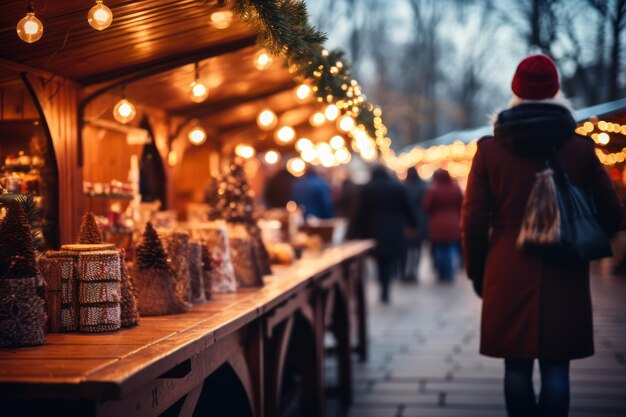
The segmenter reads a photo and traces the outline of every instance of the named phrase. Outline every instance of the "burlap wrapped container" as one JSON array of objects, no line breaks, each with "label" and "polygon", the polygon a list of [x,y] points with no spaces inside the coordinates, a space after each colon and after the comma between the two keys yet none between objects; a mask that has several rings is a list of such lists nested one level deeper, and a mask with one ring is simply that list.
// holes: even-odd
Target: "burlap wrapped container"
[{"label": "burlap wrapped container", "polygon": [[11,347],[41,345],[45,343],[46,332],[45,331],[46,321],[45,304],[43,299],[38,294],[38,289],[43,285],[43,281],[40,277],[24,278],[14,278],[2,277],[0,281],[0,347]]},{"label": "burlap wrapped container", "polygon": [[210,281],[211,285],[212,293],[231,293],[236,291],[237,287],[237,282],[231,257],[230,248],[228,242],[228,233],[226,223],[221,221],[192,224],[191,228],[192,238],[202,241],[209,248],[212,261],[212,268],[207,273],[208,279],[205,278],[205,282]]},{"label": "burlap wrapped container", "polygon": [[49,332],[66,332],[77,331],[79,326],[78,297],[77,270],[78,258],[79,252],[63,251],[48,251],[39,259],[39,267],[46,282],[46,302],[48,310],[49,322]]},{"label": "burlap wrapped container", "polygon": [[177,282],[176,291],[180,298],[186,302],[192,302],[192,298],[190,290],[190,267],[189,263],[190,243],[190,236],[187,232],[175,231],[159,230],[159,235],[163,243],[163,245],[168,255],[168,261],[173,270],[176,272]]},{"label": "burlap wrapped container", "polygon": [[256,255],[255,244],[253,240],[244,225],[232,224],[228,224],[228,235],[230,246],[233,265],[238,285],[242,287],[256,287],[263,286],[262,274],[259,268],[259,263]]},{"label": "burlap wrapped container", "polygon": [[62,246],[61,251],[48,251],[41,257],[39,265],[47,284],[46,297],[49,319],[49,332],[66,332],[70,331],[93,332],[106,332],[121,329],[121,318],[122,302],[133,303],[130,293],[123,297],[122,284],[122,267],[123,257],[112,244],[73,244]]},{"label": "burlap wrapped container", "polygon": [[175,271],[171,269],[143,269],[135,267],[133,273],[134,282],[137,298],[139,312],[141,316],[151,316],[175,314],[183,313],[187,310],[187,306],[177,293],[177,277]]},{"label": "burlap wrapped container", "polygon": [[137,306],[137,301],[135,295],[135,291],[132,277],[128,272],[126,264],[126,255],[124,249],[120,249],[120,265],[121,287],[121,296],[122,296],[120,305],[121,309],[121,327],[126,328],[133,327],[139,325],[139,312]]},{"label": "burlap wrapped container", "polygon": [[196,304],[201,304],[206,302],[206,299],[204,289],[203,268],[202,257],[202,244],[197,241],[191,241],[189,244],[189,260],[190,282],[190,289],[191,303]]},{"label": "burlap wrapped container", "polygon": [[117,330],[121,328],[121,283],[120,254],[116,249],[106,251],[89,251],[80,253],[78,259],[78,277],[79,331],[84,332],[104,332]]},{"label": "burlap wrapped container", "polygon": [[203,285],[205,297],[206,300],[212,300],[212,270],[214,267],[214,262],[212,258],[210,247],[207,243],[202,241],[201,244],[202,266],[202,271]]}]

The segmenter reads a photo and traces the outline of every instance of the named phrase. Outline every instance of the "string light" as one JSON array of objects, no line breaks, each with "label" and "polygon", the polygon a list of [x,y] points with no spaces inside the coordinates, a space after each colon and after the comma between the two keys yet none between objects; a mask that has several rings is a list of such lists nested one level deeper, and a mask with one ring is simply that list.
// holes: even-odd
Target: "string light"
[{"label": "string light", "polygon": [[338,162],[342,164],[346,164],[350,162],[351,158],[351,154],[349,150],[346,148],[341,148],[336,151],[334,156]]},{"label": "string light", "polygon": [[196,126],[190,130],[188,134],[188,139],[192,144],[197,146],[201,145],[206,141],[207,137],[206,131],[201,127],[200,126]]},{"label": "string light", "polygon": [[276,126],[277,122],[277,116],[272,110],[268,109],[264,109],[258,114],[257,119],[257,124],[261,129],[266,131],[271,130]]},{"label": "string light", "polygon": [[260,50],[255,56],[255,65],[258,70],[263,70],[270,66],[272,64],[273,60],[271,56],[264,50]]},{"label": "string light", "polygon": [[121,99],[117,103],[114,107],[113,111],[113,115],[114,119],[120,123],[125,124],[129,123],[135,118],[136,114],[136,110],[134,105],[130,101],[126,99],[123,91]]},{"label": "string light", "polygon": [[276,138],[281,142],[284,143],[288,143],[292,141],[295,137],[295,131],[292,127],[288,126],[284,126],[278,130],[276,134]]},{"label": "string light", "polygon": [[326,118],[324,114],[320,112],[316,112],[311,116],[310,120],[310,124],[315,127],[318,127],[325,123],[326,119]]},{"label": "string light", "polygon": [[289,172],[293,175],[297,177],[299,177],[303,175],[306,168],[306,164],[305,163],[302,159],[298,158],[291,158],[287,163],[287,168]]},{"label": "string light", "polygon": [[301,84],[296,90],[296,97],[300,100],[304,100],[308,98],[311,92],[311,88],[306,84]]},{"label": "string light", "polygon": [[238,144],[235,148],[235,154],[240,157],[245,159],[249,159],[251,158],[256,154],[256,150],[252,146],[243,144]]},{"label": "string light", "polygon": [[324,114],[327,120],[332,121],[336,120],[339,115],[339,110],[337,106],[333,104],[331,104],[326,107]]},{"label": "string light", "polygon": [[345,115],[339,119],[338,124],[339,129],[344,132],[348,132],[355,126],[355,122],[353,118],[349,115]]},{"label": "string light", "polygon": [[218,29],[225,29],[229,27],[232,21],[233,17],[233,12],[229,10],[225,10],[219,11],[214,12],[211,16],[211,24]]},{"label": "string light", "polygon": [[296,143],[295,148],[300,152],[302,152],[307,149],[311,149],[313,148],[313,144],[311,140],[307,138],[300,138]]},{"label": "string light", "polygon": [[204,84],[199,81],[199,64],[197,61],[194,65],[195,76],[195,80],[191,85],[191,100],[197,103],[201,103],[207,98],[209,94],[209,90]]},{"label": "string light", "polygon": [[345,146],[345,141],[343,137],[338,135],[333,137],[332,137],[330,141],[330,145],[334,150],[338,150]]},{"label": "string light", "polygon": [[35,12],[31,2],[27,8],[26,15],[18,23],[16,27],[17,34],[19,38],[25,42],[29,43],[33,43],[37,41],[42,38],[43,32],[43,25],[41,21],[35,16]]},{"label": "string light", "polygon": [[269,150],[264,154],[264,159],[267,164],[272,165],[276,164],[280,159],[280,155],[277,151],[273,150]]},{"label": "string light", "polygon": [[102,0],[96,0],[96,4],[89,10],[88,15],[88,23],[95,29],[101,31],[109,27],[112,23],[113,17],[111,10],[105,5],[104,5]]},{"label": "string light", "polygon": [[317,159],[318,155],[316,149],[313,147],[309,148],[307,148],[303,150],[302,150],[300,155],[302,159],[306,162],[311,163]]}]

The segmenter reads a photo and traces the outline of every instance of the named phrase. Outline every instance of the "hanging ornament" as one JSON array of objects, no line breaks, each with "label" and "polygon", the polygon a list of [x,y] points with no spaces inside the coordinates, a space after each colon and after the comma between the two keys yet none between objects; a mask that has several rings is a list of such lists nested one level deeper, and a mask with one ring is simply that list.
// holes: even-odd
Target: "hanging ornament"
[{"label": "hanging ornament", "polygon": [[206,131],[201,127],[200,126],[196,126],[190,130],[188,134],[188,139],[192,144],[197,146],[201,145],[206,141],[207,137]]},{"label": "hanging ornament", "polygon": [[112,23],[113,17],[111,10],[105,5],[104,5],[102,0],[96,0],[96,4],[89,10],[88,15],[88,23],[95,29],[101,31],[109,27]]},{"label": "hanging ornament", "polygon": [[197,61],[195,64],[195,79],[191,86],[191,100],[197,103],[201,103],[207,98],[209,94],[209,90],[204,84],[199,81],[199,64]]},{"label": "hanging ornament", "polygon": [[34,9],[30,1],[27,9],[26,16],[19,21],[16,28],[17,34],[22,41],[29,43],[33,43],[37,41],[42,38],[43,32],[43,24],[35,15]]}]

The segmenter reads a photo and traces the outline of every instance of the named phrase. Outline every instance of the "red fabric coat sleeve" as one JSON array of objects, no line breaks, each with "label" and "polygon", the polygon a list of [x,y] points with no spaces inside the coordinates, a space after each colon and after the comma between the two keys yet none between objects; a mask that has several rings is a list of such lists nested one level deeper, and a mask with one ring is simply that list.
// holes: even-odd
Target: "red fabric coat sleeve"
[{"label": "red fabric coat sleeve", "polygon": [[462,242],[465,265],[468,277],[477,283],[482,282],[484,269],[487,257],[491,212],[490,197],[491,193],[485,164],[481,153],[479,144],[478,149],[473,159],[472,166],[470,171],[465,195],[463,200],[461,218]]}]

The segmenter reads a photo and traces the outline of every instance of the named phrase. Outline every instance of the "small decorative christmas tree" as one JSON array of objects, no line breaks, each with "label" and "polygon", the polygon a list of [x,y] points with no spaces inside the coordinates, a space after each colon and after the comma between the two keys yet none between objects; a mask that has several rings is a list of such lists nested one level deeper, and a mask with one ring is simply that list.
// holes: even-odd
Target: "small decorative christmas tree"
[{"label": "small decorative christmas tree", "polygon": [[227,222],[235,224],[243,224],[246,228],[253,242],[254,249],[258,270],[262,274],[270,274],[271,272],[269,255],[263,243],[254,210],[254,193],[251,189],[246,177],[245,172],[240,160],[236,159],[230,164],[229,169],[220,185],[219,193],[223,196],[223,212]]},{"label": "small decorative christmas tree", "polygon": [[218,177],[211,177],[205,193],[205,202],[209,207],[208,220],[213,221],[221,219],[223,216],[222,210],[223,206],[223,196],[219,194],[221,179]]},{"label": "small decorative christmas tree", "polygon": [[167,255],[157,232],[149,221],[144,231],[142,240],[137,249],[136,264],[139,269],[150,269],[165,270],[170,268],[167,262]]},{"label": "small decorative christmas tree", "polygon": [[167,256],[157,232],[149,221],[144,231],[142,242],[137,246],[134,276],[134,281],[140,315],[160,315],[181,313],[186,311],[186,306],[177,289],[177,276],[175,271],[168,265]]},{"label": "small decorative christmas tree", "polygon": [[36,263],[32,237],[28,218],[21,205],[18,201],[13,200],[5,204],[7,211],[6,217],[0,225],[0,346],[27,346],[45,343],[45,327],[47,318],[45,310],[45,305],[39,291],[43,284]]},{"label": "small decorative christmas tree", "polygon": [[82,244],[99,244],[103,243],[103,237],[99,227],[92,212],[88,212],[83,216],[79,231],[78,239],[77,243]]},{"label": "small decorative christmas tree", "polygon": [[26,214],[18,201],[12,200],[5,205],[7,209],[7,214],[4,220],[0,226],[0,278],[7,276],[11,278],[27,278],[34,277],[38,275],[35,252],[32,238],[30,225]]},{"label": "small decorative christmas tree", "polygon": [[34,249],[36,253],[40,253],[44,251],[45,242],[39,230],[41,223],[41,213],[38,204],[33,195],[29,194],[20,194],[16,195],[3,193],[0,190],[0,206],[5,205],[12,201],[18,202],[21,206],[28,220]]},{"label": "small decorative christmas tree", "polygon": [[124,249],[120,249],[120,253],[121,297],[121,323],[122,327],[133,327],[139,324],[139,313],[137,307],[137,301],[134,293],[135,291],[133,280],[126,267],[126,254]]}]

